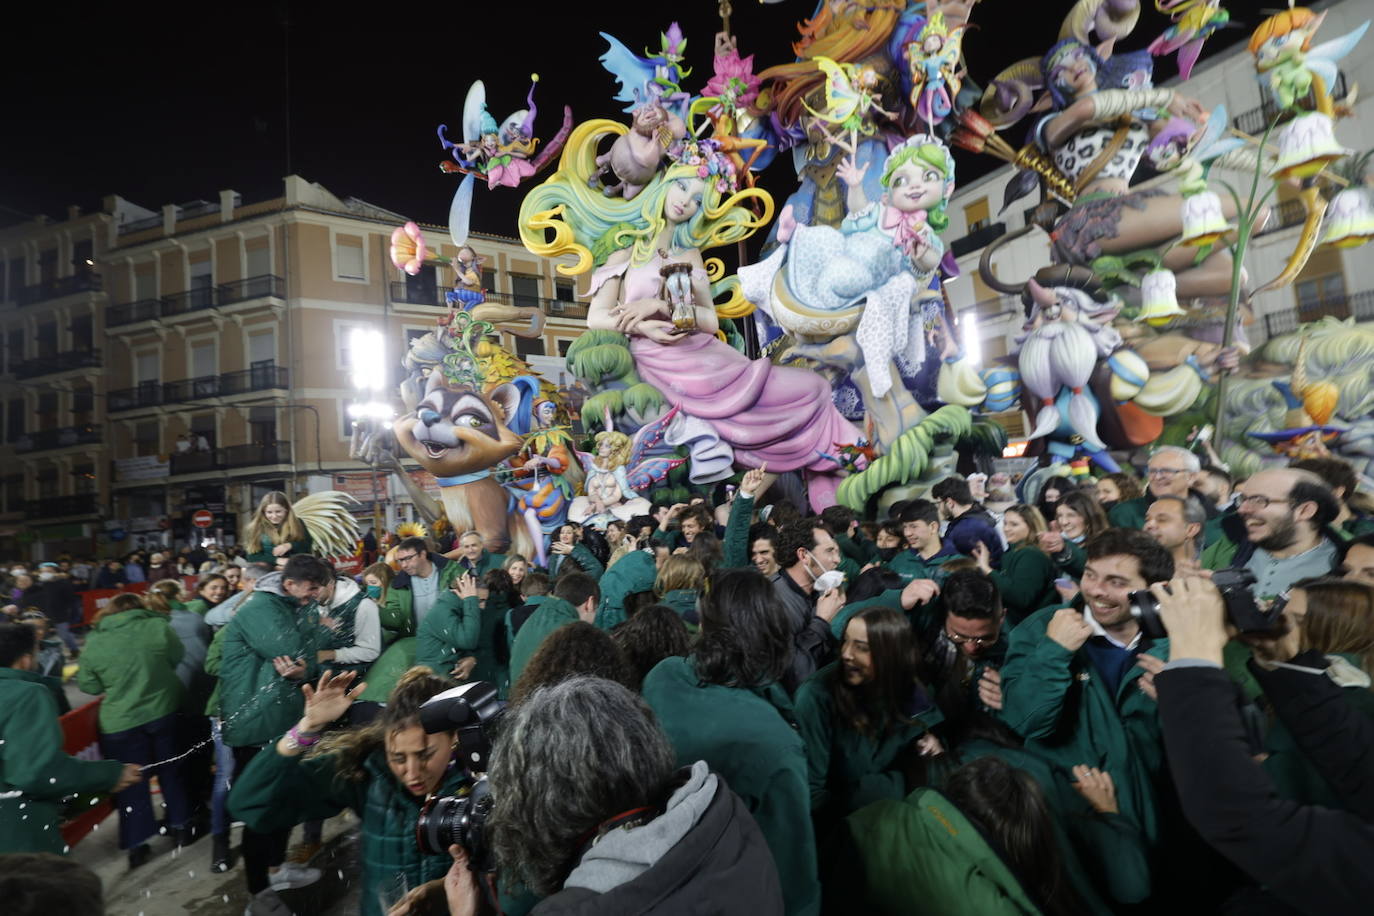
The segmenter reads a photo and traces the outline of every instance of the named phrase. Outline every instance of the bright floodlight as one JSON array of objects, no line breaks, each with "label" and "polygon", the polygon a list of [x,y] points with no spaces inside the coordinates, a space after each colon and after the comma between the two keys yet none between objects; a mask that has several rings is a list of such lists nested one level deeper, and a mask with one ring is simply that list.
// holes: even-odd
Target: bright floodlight
[{"label": "bright floodlight", "polygon": [[961,317],[962,331],[961,338],[963,349],[967,359],[974,364],[981,364],[981,341],[976,312],[970,309]]},{"label": "bright floodlight", "polygon": [[376,330],[361,328],[353,328],[350,333],[349,355],[352,384],[356,389],[368,391],[380,391],[385,385],[384,356],[381,333]]}]

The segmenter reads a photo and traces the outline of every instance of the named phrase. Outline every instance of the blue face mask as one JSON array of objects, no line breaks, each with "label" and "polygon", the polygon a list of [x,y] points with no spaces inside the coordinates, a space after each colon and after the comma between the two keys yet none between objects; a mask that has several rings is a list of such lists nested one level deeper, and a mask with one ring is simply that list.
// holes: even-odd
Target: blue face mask
[{"label": "blue face mask", "polygon": [[372,586],[370,585],[366,587],[366,593],[369,598],[376,599],[380,598],[382,590],[380,586]]}]

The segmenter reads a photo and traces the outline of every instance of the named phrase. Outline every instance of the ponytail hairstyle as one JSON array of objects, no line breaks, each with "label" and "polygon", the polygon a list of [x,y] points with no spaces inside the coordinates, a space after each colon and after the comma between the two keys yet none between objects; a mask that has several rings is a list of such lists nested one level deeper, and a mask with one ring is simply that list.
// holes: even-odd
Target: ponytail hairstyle
[{"label": "ponytail hairstyle", "polygon": [[182,591],[180,583],[173,579],[164,579],[152,584],[145,595],[141,606],[168,616],[174,608],[174,604],[179,604],[182,596]]},{"label": "ponytail hairstyle", "polygon": [[106,606],[99,611],[92,622],[97,624],[106,617],[128,610],[145,607],[142,596],[132,593],[125,593],[113,597]]},{"label": "ponytail hairstyle", "polygon": [[429,667],[415,666],[404,673],[388,698],[380,716],[367,726],[340,730],[329,733],[309,752],[308,756],[335,755],[335,778],[342,782],[360,782],[368,776],[364,763],[373,752],[385,748],[386,737],[406,728],[421,725],[419,710],[422,704],[442,692],[456,686],[456,681],[435,674]]}]

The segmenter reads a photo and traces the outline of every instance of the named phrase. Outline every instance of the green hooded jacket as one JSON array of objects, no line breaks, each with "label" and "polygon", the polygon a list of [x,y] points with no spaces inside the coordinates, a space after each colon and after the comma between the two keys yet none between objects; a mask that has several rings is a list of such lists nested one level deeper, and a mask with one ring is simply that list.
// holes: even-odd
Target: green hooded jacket
[{"label": "green hooded jacket", "polygon": [[791,704],[781,686],[775,683],[755,690],[701,683],[690,658],[672,657],[657,664],[644,679],[642,693],[677,752],[677,764],[684,767],[703,759],[738,794],[753,815],[772,852],[784,893],[786,914],[819,914],[821,901],[815,838],[810,816],[810,795],[805,744],[795,725]]},{"label": "green hooded jacket", "polygon": [[1130,528],[1139,530],[1144,528],[1146,514],[1153,499],[1149,494],[1129,500],[1124,500],[1111,507],[1108,513],[1108,519],[1112,527]]},{"label": "green hooded jacket", "polygon": [[900,800],[882,799],[847,817],[843,834],[843,867],[836,867],[832,888],[837,913],[888,914],[903,916],[917,911],[925,916],[1027,916],[1041,912],[1003,861],[960,810],[933,788],[921,787]]},{"label": "green hooded jacket", "polygon": [[750,556],[751,545],[749,539],[749,531],[752,521],[755,498],[740,493],[732,502],[722,542],[722,559],[719,568],[743,568],[751,565]]},{"label": "green hooded jacket", "polygon": [[700,592],[695,589],[673,589],[661,596],[658,602],[670,608],[690,626],[695,627],[700,625],[687,618],[696,619],[697,614],[696,607]]},{"label": "green hooded jacket", "polygon": [[0,666],[0,854],[20,852],[46,852],[60,855],[67,851],[59,830],[65,796],[76,794],[104,794],[114,786],[122,773],[122,764],[115,760],[87,761],[68,756],[64,751],[64,739],[55,703],[47,688],[28,672]]},{"label": "green hooded jacket", "polygon": [[[358,701],[385,703],[403,674],[416,664],[417,637],[409,636],[398,639],[386,648],[368,670],[365,678],[366,688],[358,697]],[[438,673],[447,676],[447,671]]]},{"label": "green hooded jacket", "polygon": [[562,599],[549,594],[518,631],[510,652],[510,682],[513,687],[518,681],[527,663],[550,633],[563,626],[581,619],[575,606]]},{"label": "green hooded jacket", "polygon": [[[1048,624],[1059,608],[1043,608],[1012,630],[1007,656],[1001,672],[1004,705],[999,716],[1026,740],[1025,747],[1068,770],[1079,763],[1109,771],[1114,781],[1121,812],[1141,827],[1148,842],[1153,844],[1159,834],[1153,784],[1163,765],[1163,750],[1156,703],[1138,688],[1137,680],[1144,671],[1135,664],[1128,668],[1114,696],[1090,659],[1086,646],[1072,653],[1046,635]],[[1168,640],[1148,642],[1143,654],[1168,659]]]},{"label": "green hooded jacket", "polygon": [[[289,829],[300,821],[332,817],[347,807],[361,819],[360,861],[362,872],[360,911],[363,916],[383,916],[379,893],[391,892],[403,882],[409,889],[442,877],[453,863],[447,853],[430,857],[421,853],[416,844],[415,825],[425,799],[414,796],[395,780],[381,748],[374,751],[363,761],[364,778],[352,781],[337,775],[335,755],[283,757],[271,746],[257,755],[242,774],[236,774],[228,805],[232,814],[260,833]],[[438,796],[458,795],[470,781],[463,766],[452,766],[437,791]]]},{"label": "green hooded jacket", "polygon": [[1057,566],[1045,552],[1036,547],[1022,544],[1003,553],[1000,570],[992,570],[991,577],[998,587],[1007,615],[1012,623],[1017,623],[1041,608],[1057,602],[1059,597],[1053,581],[1059,575]]},{"label": "green hooded jacket", "polygon": [[907,792],[899,757],[910,744],[944,719],[935,704],[908,723],[895,723],[887,735],[866,735],[835,722],[835,705],[832,691],[834,679],[843,673],[839,662],[821,668],[801,685],[794,700],[796,719],[807,750],[809,783],[812,809],[843,817],[872,802],[881,799],[902,799]]},{"label": "green hooded jacket", "polygon": [[175,668],[184,653],[184,646],[174,632],[166,615],[144,608],[133,608],[103,617],[88,635],[77,676],[77,684],[85,693],[105,696],[99,711],[100,729],[106,734],[124,731],[153,721],[175,712],[182,702],[183,688]]},{"label": "green hooded jacket", "polygon": [[[601,597],[594,623],[599,628],[608,630],[627,619],[624,603],[628,595],[638,592],[653,590],[657,569],[654,554],[643,551],[633,551],[624,555],[605,571],[598,583]],[[512,660],[512,684],[516,677]]]},{"label": "green hooded jacket", "polygon": [[[383,633],[383,645],[389,645],[399,638],[416,636],[416,626],[413,610],[413,595],[408,574],[401,573],[386,590],[385,596],[379,607],[380,622]],[[449,560],[440,555],[431,553],[429,559],[439,571],[436,599],[451,590],[453,583],[464,570],[460,564]]]},{"label": "green hooded jacket", "polygon": [[[224,630],[220,664],[220,703],[224,743],[230,747],[263,746],[283,734],[302,717],[304,705],[300,684],[315,680],[319,670],[317,655],[327,636],[319,621],[317,607],[313,604],[305,607],[283,591],[280,573],[264,576]],[[305,681],[288,680],[278,674],[272,660],[279,656],[304,659],[306,666]]]},{"label": "green hooded jacket", "polygon": [[[260,549],[256,552],[245,556],[246,563],[255,564],[264,564],[274,569],[279,558],[272,553],[275,546],[268,537],[262,537],[260,545]],[[300,554],[312,554],[313,542],[308,532],[302,541],[290,541],[291,551],[284,556],[288,557]]]},{"label": "green hooded jacket", "polygon": [[447,591],[440,596],[422,622],[416,640],[415,664],[429,667],[438,674],[447,677],[460,658],[475,654],[479,635],[481,611],[479,599],[475,597],[460,599],[453,591]]}]

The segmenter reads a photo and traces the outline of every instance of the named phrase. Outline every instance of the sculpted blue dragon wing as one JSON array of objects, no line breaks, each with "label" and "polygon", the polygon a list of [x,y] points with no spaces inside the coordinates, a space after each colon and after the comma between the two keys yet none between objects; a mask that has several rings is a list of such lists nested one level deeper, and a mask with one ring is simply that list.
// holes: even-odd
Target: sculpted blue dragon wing
[{"label": "sculpted blue dragon wing", "polygon": [[620,90],[613,98],[617,101],[626,103],[625,112],[632,112],[644,99],[644,86],[654,78],[654,67],[652,62],[635,54],[619,40],[604,32],[599,32],[600,36],[608,42],[609,48],[599,59],[605,69],[615,77],[619,84]]},{"label": "sculpted blue dragon wing", "polygon": [[641,427],[633,436],[631,442],[631,451],[628,463],[628,467],[635,467],[652,456],[666,452],[671,452],[672,448],[663,443],[664,436],[673,419],[678,414],[678,407],[673,407],[657,419]]},{"label": "sculpted blue dragon wing", "polygon": [[659,457],[646,459],[638,464],[633,464],[626,467],[626,477],[631,488],[638,492],[645,492],[662,482],[671,470],[684,463],[687,459],[674,457]]}]

